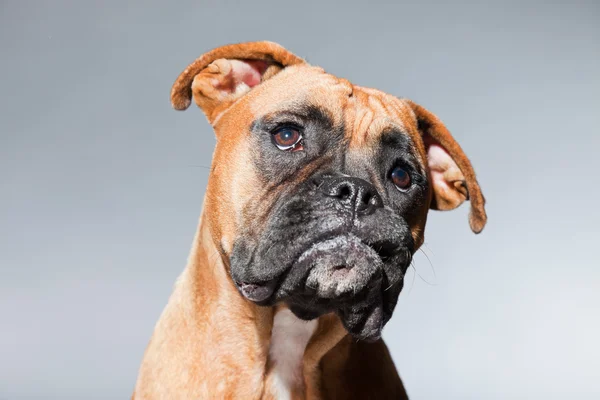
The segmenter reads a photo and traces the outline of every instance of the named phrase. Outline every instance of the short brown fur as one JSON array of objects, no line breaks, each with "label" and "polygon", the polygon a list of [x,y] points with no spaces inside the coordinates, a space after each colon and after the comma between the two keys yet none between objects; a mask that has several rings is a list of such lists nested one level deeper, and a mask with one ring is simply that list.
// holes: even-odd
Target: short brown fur
[{"label": "short brown fur", "polygon": [[[187,266],[175,285],[174,291],[156,327],[143,359],[133,399],[275,399],[269,359],[269,346],[275,308],[257,306],[240,295],[229,276],[228,257],[241,226],[250,224],[260,231],[270,203],[269,196],[279,188],[263,187],[257,171],[253,170],[248,128],[256,117],[286,107],[300,99],[317,105],[346,126],[350,152],[368,152],[375,143],[383,125],[392,124],[402,127],[411,137],[423,164],[427,163],[426,136],[443,146],[462,171],[453,208],[468,198],[471,202],[470,224],[474,232],[481,232],[486,221],[483,197],[470,162],[439,119],[422,107],[408,100],[402,100],[373,89],[361,88],[310,65],[278,45],[270,42],[256,42],[225,46],[206,53],[185,69],[173,85],[171,100],[174,108],[181,110],[188,108],[192,97],[205,113],[218,138],[202,213]],[[335,315],[326,315],[319,318],[318,326],[305,351],[303,362],[304,385],[293,389],[294,398],[318,399],[383,398],[403,399],[407,396],[386,346],[381,339],[373,344],[353,341]],[[230,60],[242,60],[251,73],[261,73],[261,83],[253,87],[232,88],[232,69],[239,66]],[[425,207],[410,224],[417,248],[422,244],[427,211]],[[431,193],[431,208],[439,208],[443,198]],[[294,89],[294,98],[290,100],[289,87]]]}]

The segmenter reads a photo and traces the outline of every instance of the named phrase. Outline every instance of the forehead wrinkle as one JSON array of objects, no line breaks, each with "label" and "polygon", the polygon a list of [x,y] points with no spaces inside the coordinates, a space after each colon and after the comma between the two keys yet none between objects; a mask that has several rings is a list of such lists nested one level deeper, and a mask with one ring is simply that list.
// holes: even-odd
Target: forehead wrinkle
[{"label": "forehead wrinkle", "polygon": [[349,118],[355,122],[351,134],[351,147],[360,147],[375,139],[380,135],[382,130],[388,126],[393,127],[401,131],[405,131],[406,124],[404,123],[402,103],[396,97],[374,89],[354,86],[355,108],[354,118]]},{"label": "forehead wrinkle", "polygon": [[377,110],[377,117],[384,120],[390,121],[392,125],[401,129],[404,130],[405,126],[401,110],[398,103],[398,99],[391,95],[381,92],[376,92],[369,97],[369,104]]},{"label": "forehead wrinkle", "polygon": [[410,148],[417,159],[422,166],[427,164],[425,147],[421,139],[421,134],[418,129],[415,114],[411,107],[406,104],[403,100],[386,93],[380,93],[383,97],[384,101],[382,101],[383,106],[388,110],[388,114],[394,115],[393,126],[398,127],[400,132],[405,135],[408,136]]},{"label": "forehead wrinkle", "polygon": [[349,121],[347,124],[347,138],[349,143],[349,147],[360,147],[365,143],[366,139],[365,135],[373,118],[373,113],[367,105],[368,103],[367,95],[361,90],[353,90],[353,96],[348,99],[348,112],[345,118]]},{"label": "forehead wrinkle", "polygon": [[379,128],[386,124],[384,121],[388,121],[390,119],[388,116],[387,110],[383,103],[378,96],[373,95],[369,95],[368,99],[368,103],[374,114],[374,119],[372,123],[369,127],[367,131],[367,140],[372,140],[379,134],[382,129]]},{"label": "forehead wrinkle", "polygon": [[418,128],[417,118],[412,108],[404,102],[405,100],[394,97],[391,103],[397,110],[399,119],[403,121],[405,130],[411,139],[411,145],[419,161],[423,165],[427,165],[427,154],[424,143],[422,139],[422,135]]},{"label": "forehead wrinkle", "polygon": [[378,96],[370,95],[369,95],[368,99],[368,103],[369,105],[374,111],[376,115],[384,114],[386,113],[386,109]]},{"label": "forehead wrinkle", "polygon": [[355,124],[356,129],[353,133],[353,138],[352,143],[357,146],[361,146],[366,143],[369,129],[373,120],[373,113],[370,109],[366,108],[360,108],[357,114],[358,123]]},{"label": "forehead wrinkle", "polygon": [[398,121],[400,121],[402,126],[404,127],[406,126],[405,119],[406,109],[409,108],[405,106],[399,99],[394,96],[390,95],[386,95],[384,105],[388,111],[388,113],[394,115]]},{"label": "forehead wrinkle", "polygon": [[381,135],[384,131],[391,129],[406,137],[410,151],[416,159],[421,173],[426,173],[427,159],[425,149],[421,136],[416,124],[416,118],[412,109],[405,101],[394,96],[375,89],[361,87],[354,85],[354,96],[350,99],[354,106],[354,112],[347,116],[347,120],[352,121],[348,126],[353,128],[349,135],[349,148],[374,148],[378,146]]}]

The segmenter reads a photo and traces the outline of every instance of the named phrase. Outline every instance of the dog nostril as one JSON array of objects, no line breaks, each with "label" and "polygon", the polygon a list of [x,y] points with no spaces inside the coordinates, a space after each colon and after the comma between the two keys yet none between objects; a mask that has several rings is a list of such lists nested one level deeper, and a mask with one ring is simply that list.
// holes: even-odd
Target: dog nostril
[{"label": "dog nostril", "polygon": [[369,190],[368,190],[361,193],[359,198],[357,202],[357,211],[363,211],[374,208],[378,207],[380,204],[380,200],[377,194]]},{"label": "dog nostril", "polygon": [[339,189],[337,197],[341,199],[348,199],[351,195],[351,190],[349,186],[348,185],[344,185],[339,188]]}]

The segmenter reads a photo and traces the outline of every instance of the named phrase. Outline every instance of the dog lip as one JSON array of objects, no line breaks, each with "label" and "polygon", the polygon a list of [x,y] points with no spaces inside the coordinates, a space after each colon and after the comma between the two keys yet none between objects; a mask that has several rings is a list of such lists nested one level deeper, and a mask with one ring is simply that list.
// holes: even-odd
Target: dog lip
[{"label": "dog lip", "polygon": [[384,262],[390,258],[397,254],[403,249],[403,245],[401,243],[390,240],[383,240],[374,242],[362,241],[362,242],[373,249]]},{"label": "dog lip", "polygon": [[368,343],[373,343],[381,339],[382,337],[382,333],[383,327],[380,327],[382,328],[372,330],[372,331],[360,334],[353,334],[356,339],[364,341]]},{"label": "dog lip", "polygon": [[[365,240],[361,238],[351,231],[344,232],[315,238],[315,240],[311,241],[305,248],[301,250],[296,258],[296,264],[303,255],[319,244],[325,242],[338,238],[350,236],[356,237],[361,243],[373,249],[384,263],[394,256],[405,250],[410,250],[411,246],[392,239],[385,239],[373,241]],[[339,268],[345,268],[345,265],[340,265]]]},{"label": "dog lip", "polygon": [[374,334],[363,339],[365,341],[369,343],[373,343],[377,341],[382,338],[382,335],[380,330],[378,333]]},{"label": "dog lip", "polygon": [[243,295],[248,299],[254,302],[262,302],[268,299],[274,293],[275,289],[275,285],[273,282],[269,282],[260,284],[256,283],[236,282],[236,284]]}]

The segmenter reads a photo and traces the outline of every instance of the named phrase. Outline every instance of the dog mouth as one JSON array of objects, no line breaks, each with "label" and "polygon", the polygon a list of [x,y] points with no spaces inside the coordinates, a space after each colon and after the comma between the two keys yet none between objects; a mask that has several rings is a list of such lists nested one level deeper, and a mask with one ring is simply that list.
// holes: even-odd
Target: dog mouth
[{"label": "dog mouth", "polygon": [[286,273],[276,280],[258,283],[236,282],[239,290],[247,298],[261,305],[281,301],[285,302],[299,319],[310,320],[327,313],[334,312],[338,315],[347,331],[357,339],[372,341],[380,339],[384,325],[390,318],[403,282],[404,272],[411,258],[411,252],[398,241],[385,239],[368,241],[362,240],[353,234],[349,233],[313,242],[299,255]]}]

